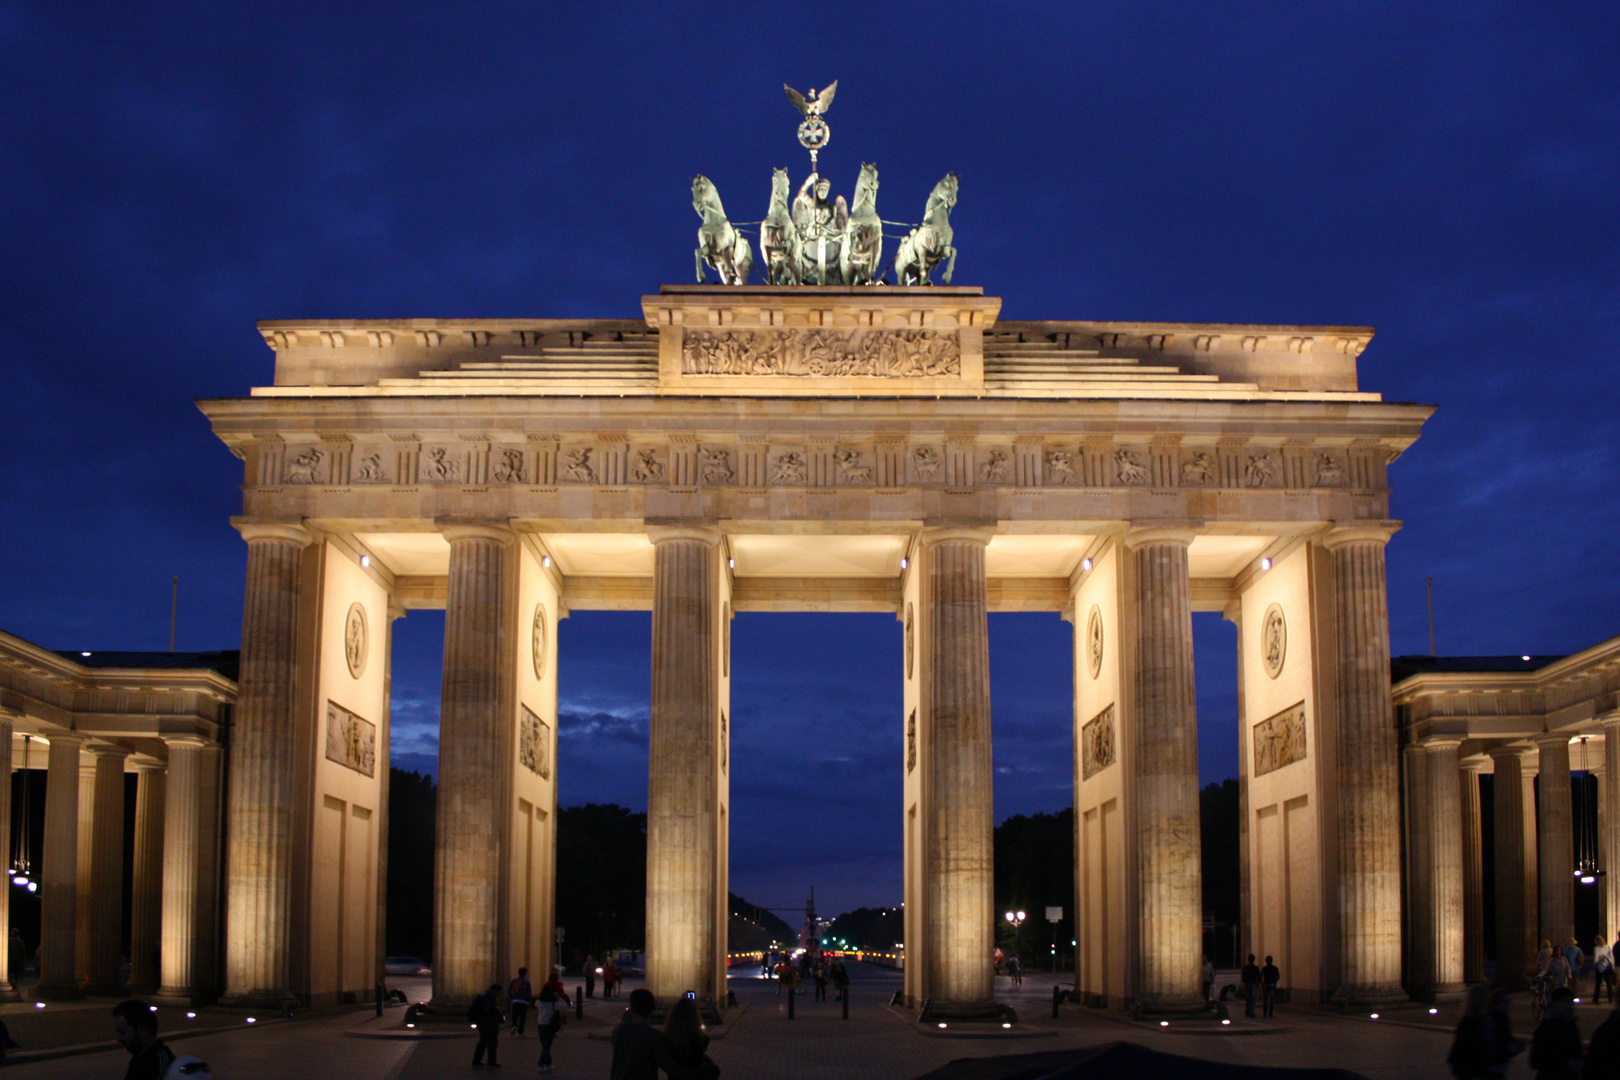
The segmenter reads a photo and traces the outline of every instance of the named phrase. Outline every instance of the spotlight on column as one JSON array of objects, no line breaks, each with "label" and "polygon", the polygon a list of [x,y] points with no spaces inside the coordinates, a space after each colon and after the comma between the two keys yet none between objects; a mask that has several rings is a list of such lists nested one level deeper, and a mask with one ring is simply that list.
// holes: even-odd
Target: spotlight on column
[{"label": "spotlight on column", "polygon": [[1268,556],[1262,558],[1260,563],[1262,571],[1269,571],[1272,567],[1272,559]]}]

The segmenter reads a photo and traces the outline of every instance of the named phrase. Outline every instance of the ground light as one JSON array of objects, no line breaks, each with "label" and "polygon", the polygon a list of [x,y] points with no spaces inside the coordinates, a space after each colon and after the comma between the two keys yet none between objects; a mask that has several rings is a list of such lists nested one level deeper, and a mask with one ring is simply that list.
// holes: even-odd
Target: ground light
[{"label": "ground light", "polygon": [[1370,1018],[1374,1020],[1378,1020],[1380,1018],[1378,1013],[1370,1014]]},{"label": "ground light", "polygon": [[188,1011],[186,1015],[187,1019],[195,1019],[197,1014],[193,1011]]}]

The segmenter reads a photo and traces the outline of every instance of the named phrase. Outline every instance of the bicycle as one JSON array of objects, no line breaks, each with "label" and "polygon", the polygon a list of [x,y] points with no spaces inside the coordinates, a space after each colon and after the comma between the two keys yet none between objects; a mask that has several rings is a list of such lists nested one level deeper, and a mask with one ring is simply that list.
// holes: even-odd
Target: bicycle
[{"label": "bicycle", "polygon": [[1538,1023],[1546,1007],[1550,1004],[1553,987],[1552,980],[1544,976],[1537,975],[1531,979],[1530,998],[1532,1024]]}]

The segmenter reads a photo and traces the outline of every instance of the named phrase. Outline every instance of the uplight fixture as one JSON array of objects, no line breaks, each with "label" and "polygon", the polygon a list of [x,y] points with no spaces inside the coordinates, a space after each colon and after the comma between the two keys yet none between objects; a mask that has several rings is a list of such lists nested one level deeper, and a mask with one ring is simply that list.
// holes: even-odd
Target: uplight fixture
[{"label": "uplight fixture", "polygon": [[360,564],[362,568],[369,568],[370,564],[370,558],[369,554],[363,554],[360,559]]},{"label": "uplight fixture", "polygon": [[1378,1013],[1370,1013],[1370,1018],[1374,1020],[1378,1020],[1380,1018]]},{"label": "uplight fixture", "polygon": [[1261,559],[1260,563],[1262,571],[1269,571],[1272,567],[1272,559],[1268,556],[1266,556]]},{"label": "uplight fixture", "polygon": [[91,657],[92,653],[88,651],[82,651],[80,656],[86,658]]},{"label": "uplight fixture", "polygon": [[1527,655],[1523,655],[1521,658],[1522,661],[1527,662],[1531,661],[1531,656]]},{"label": "uplight fixture", "polygon": [[552,563],[552,558],[548,555],[543,555],[541,560],[543,568],[550,568]]},{"label": "uplight fixture", "polygon": [[1084,557],[1081,562],[1082,570],[1089,572],[1093,566],[1093,560],[1089,557]]},{"label": "uplight fixture", "polygon": [[256,1018],[251,1016],[246,1018],[246,1023],[251,1025],[256,1023]]},{"label": "uplight fixture", "polygon": [[901,569],[904,570],[908,569],[909,565],[909,559],[906,557],[902,557],[899,564]]},{"label": "uplight fixture", "polygon": [[728,568],[735,569],[735,558],[728,558]]}]

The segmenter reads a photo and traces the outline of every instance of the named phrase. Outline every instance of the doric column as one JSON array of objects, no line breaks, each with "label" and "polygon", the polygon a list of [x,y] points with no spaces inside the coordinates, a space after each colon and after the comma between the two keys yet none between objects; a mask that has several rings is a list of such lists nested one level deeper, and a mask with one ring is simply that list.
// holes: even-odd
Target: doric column
[{"label": "doric column", "polygon": [[[8,717],[0,717],[0,782],[4,797],[0,799],[0,868],[9,869],[12,865],[13,854],[11,842],[11,803],[13,760],[13,720]],[[9,980],[9,933],[0,933],[0,1001],[16,1001],[20,996]],[[10,928],[9,900],[11,891],[8,878],[0,882],[0,928]]]},{"label": "doric column", "polygon": [[204,741],[195,735],[166,738],[169,755],[162,815],[162,826],[160,999],[176,1004],[193,1004],[202,1000],[204,979],[199,953],[211,934],[205,930],[204,908],[212,914],[212,897],[202,886],[202,865],[214,838],[207,827],[209,795],[205,781]]},{"label": "doric column", "polygon": [[94,762],[93,825],[90,841],[90,873],[88,954],[83,960],[88,973],[87,993],[103,996],[127,996],[122,976],[123,861],[125,828],[124,764],[129,752],[121,747],[97,745],[89,749]]},{"label": "doric column", "polygon": [[1541,937],[1552,942],[1556,949],[1563,949],[1574,937],[1574,919],[1572,809],[1569,743],[1567,734],[1546,735],[1535,740],[1539,753],[1539,778],[1537,804],[1540,915],[1539,920]]},{"label": "doric column", "polygon": [[1527,748],[1509,745],[1489,751],[1494,763],[1494,833],[1496,892],[1496,951],[1498,984],[1515,989],[1524,987],[1536,954],[1535,941],[1537,899],[1534,886],[1533,809],[1527,796],[1528,790],[1524,770]]},{"label": "doric column", "polygon": [[246,1006],[278,1006],[291,998],[289,969],[291,835],[296,790],[293,760],[301,554],[312,538],[298,525],[238,523],[248,549],[238,700],[232,732],[232,762],[227,810],[229,840],[227,902],[226,1004]]},{"label": "doric column", "polygon": [[1464,834],[1458,777],[1460,739],[1426,739],[1425,744],[1428,773],[1428,805],[1426,809],[1430,887],[1429,900],[1431,961],[1429,967],[1432,995],[1455,995],[1464,990],[1465,901],[1464,896]]},{"label": "doric column", "polygon": [[1188,553],[1193,534],[1187,530],[1147,529],[1128,532],[1124,543],[1134,552],[1131,598],[1135,628],[1134,657],[1135,764],[1140,960],[1137,997],[1146,1002],[1160,1004],[1194,1004],[1200,1001],[1202,901],[1196,705]]},{"label": "doric column", "polygon": [[655,548],[652,633],[646,920],[648,988],[664,1003],[691,989],[701,995],[722,992],[714,983],[715,936],[726,915],[714,909],[717,862],[719,657],[716,635],[719,624],[719,531],[714,529],[661,527],[648,531]]},{"label": "doric column", "polygon": [[925,700],[927,792],[923,891],[927,922],[929,993],[941,1011],[986,1009],[994,1005],[994,972],[983,960],[994,939],[993,854],[993,780],[985,560],[990,531],[981,529],[931,528],[921,534],[924,558],[921,597],[926,609],[922,647],[927,651]]},{"label": "doric column", "polygon": [[1385,566],[1385,547],[1391,531],[1378,526],[1334,529],[1323,541],[1333,557],[1336,613],[1339,903],[1342,983],[1335,996],[1361,1002],[1401,998],[1401,929],[1400,838],[1397,737],[1392,711]]},{"label": "doric column", "polygon": [[137,763],[137,796],[135,822],[131,916],[130,976],[128,990],[131,995],[144,996],[156,993],[160,985],[160,956],[163,868],[165,772],[162,762],[143,760]]},{"label": "doric column", "polygon": [[1483,897],[1484,889],[1482,839],[1482,814],[1479,779],[1483,764],[1476,759],[1461,764],[1459,774],[1464,906],[1464,982],[1469,985],[1484,982],[1485,969]]},{"label": "doric column", "polygon": [[451,547],[445,633],[437,806],[435,948],[433,960],[433,1001],[450,1008],[469,1001],[496,980],[496,949],[505,783],[503,770],[509,763],[501,749],[509,744],[503,723],[504,675],[511,630],[506,624],[506,596],[510,582],[509,559],[513,538],[508,528],[487,524],[455,524],[441,528]]},{"label": "doric column", "polygon": [[1409,743],[1402,747],[1404,818],[1406,825],[1406,892],[1403,898],[1406,936],[1404,984],[1426,1000],[1435,980],[1434,953],[1434,869],[1431,859],[1429,776],[1426,749],[1419,743]]},{"label": "doric column", "polygon": [[1604,903],[1600,915],[1600,933],[1604,934],[1606,942],[1611,943],[1620,931],[1620,713],[1602,717],[1602,730],[1604,737],[1604,765],[1600,806],[1599,866],[1606,872],[1600,879]]},{"label": "doric column", "polygon": [[68,1000],[84,997],[77,978],[78,840],[80,753],[86,737],[73,732],[55,731],[50,732],[41,888],[41,939],[39,961],[40,976],[34,995],[45,1000]]}]

